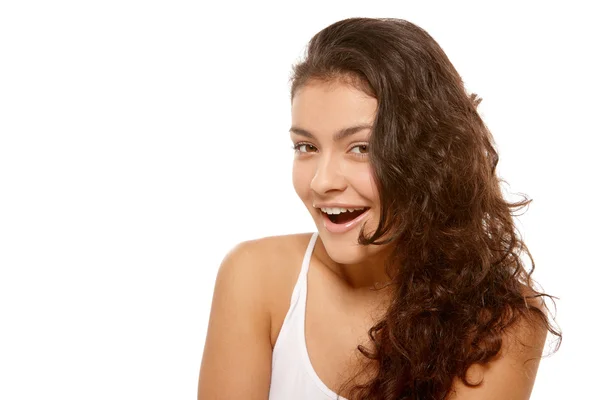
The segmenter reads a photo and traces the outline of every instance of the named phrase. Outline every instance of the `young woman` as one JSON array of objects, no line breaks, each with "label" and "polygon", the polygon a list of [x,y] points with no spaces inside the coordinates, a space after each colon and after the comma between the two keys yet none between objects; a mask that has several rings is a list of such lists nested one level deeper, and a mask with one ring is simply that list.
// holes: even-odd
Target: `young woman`
[{"label": "young woman", "polygon": [[480,99],[466,93],[463,82],[439,45],[422,29],[404,20],[353,18],[334,23],[311,38],[305,60],[294,67],[291,89],[292,126],[290,132],[294,150],[293,187],[315,221],[317,232],[258,239],[238,244],[224,259],[217,277],[199,381],[198,399],[453,399],[458,400],[529,399],[548,331],[562,339],[550,323],[543,296],[552,297],[537,291],[519,256],[528,247],[519,239],[511,213],[532,201],[506,202],[494,169],[499,161],[492,137],[476,110]]}]

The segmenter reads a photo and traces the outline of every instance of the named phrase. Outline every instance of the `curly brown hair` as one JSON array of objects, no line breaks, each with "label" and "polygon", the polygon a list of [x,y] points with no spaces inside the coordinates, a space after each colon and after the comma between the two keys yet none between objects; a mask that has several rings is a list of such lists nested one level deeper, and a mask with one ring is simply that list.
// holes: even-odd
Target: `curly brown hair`
[{"label": "curly brown hair", "polygon": [[[486,364],[500,352],[504,333],[522,319],[547,330],[557,337],[557,351],[562,341],[562,333],[551,325],[543,296],[554,297],[536,290],[531,277],[535,264],[515,225],[512,212],[530,204],[527,199],[515,203],[504,200],[496,168],[499,158],[492,135],[476,110],[482,99],[466,92],[463,81],[438,43],[423,29],[405,20],[386,18],[349,18],[332,24],[319,32],[310,40],[304,59],[294,65],[290,80],[292,101],[297,90],[310,81],[330,82],[343,79],[379,101],[370,142],[370,162],[381,200],[381,215],[378,226],[370,238],[361,230],[359,244],[393,244],[393,252],[385,267],[395,286],[393,299],[383,318],[368,331],[375,351],[358,346],[359,351],[379,367],[367,384],[355,384],[350,393],[356,399],[444,399],[449,395],[455,376],[471,387],[479,384],[467,381],[467,370],[475,363]],[[520,257],[522,250],[531,258],[532,268],[527,271]]]}]

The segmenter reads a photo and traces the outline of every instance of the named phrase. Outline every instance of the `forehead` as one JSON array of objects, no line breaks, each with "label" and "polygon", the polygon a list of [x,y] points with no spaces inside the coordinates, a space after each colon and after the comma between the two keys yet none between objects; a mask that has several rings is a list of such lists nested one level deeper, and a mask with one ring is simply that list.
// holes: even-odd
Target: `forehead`
[{"label": "forehead", "polygon": [[292,101],[292,124],[308,130],[321,131],[333,131],[340,128],[361,123],[370,123],[374,120],[377,107],[377,100],[351,85],[343,82],[328,82],[314,81],[304,86],[297,91]]}]

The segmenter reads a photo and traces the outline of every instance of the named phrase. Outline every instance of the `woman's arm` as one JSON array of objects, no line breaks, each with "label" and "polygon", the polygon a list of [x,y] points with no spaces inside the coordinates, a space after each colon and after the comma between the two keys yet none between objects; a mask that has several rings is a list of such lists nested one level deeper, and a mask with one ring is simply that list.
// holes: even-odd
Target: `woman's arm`
[{"label": "woman's arm", "polygon": [[475,364],[471,366],[467,372],[467,380],[471,383],[478,383],[483,379],[482,385],[472,388],[465,385],[459,379],[455,379],[453,386],[455,393],[448,398],[448,400],[528,400],[531,394],[548,332],[546,328],[540,325],[532,326],[523,319],[509,329],[504,336],[501,350],[496,358],[484,366]]},{"label": "woman's arm", "polygon": [[272,350],[270,340],[270,316],[267,306],[266,295],[267,291],[265,286],[267,270],[266,264],[261,262],[260,254],[254,242],[243,242],[230,251],[224,259],[217,274],[206,340],[200,370],[198,393],[198,400],[237,399],[266,400],[269,394]]}]

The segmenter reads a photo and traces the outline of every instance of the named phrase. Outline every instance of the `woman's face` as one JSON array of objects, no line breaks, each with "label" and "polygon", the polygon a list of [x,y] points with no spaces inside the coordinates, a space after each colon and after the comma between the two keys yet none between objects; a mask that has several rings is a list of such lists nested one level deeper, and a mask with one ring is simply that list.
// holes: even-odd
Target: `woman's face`
[{"label": "woman's face", "polygon": [[[297,90],[292,102],[292,126],[290,133],[295,149],[293,169],[293,182],[295,190],[315,221],[320,237],[331,260],[341,264],[356,264],[379,251],[377,246],[360,246],[357,241],[361,226],[366,223],[365,234],[373,233],[379,220],[379,199],[370,164],[368,143],[377,107],[377,100],[350,85],[340,82],[328,82],[313,81]],[[350,213],[348,209],[365,208]],[[328,213],[340,213],[337,217]]]}]

